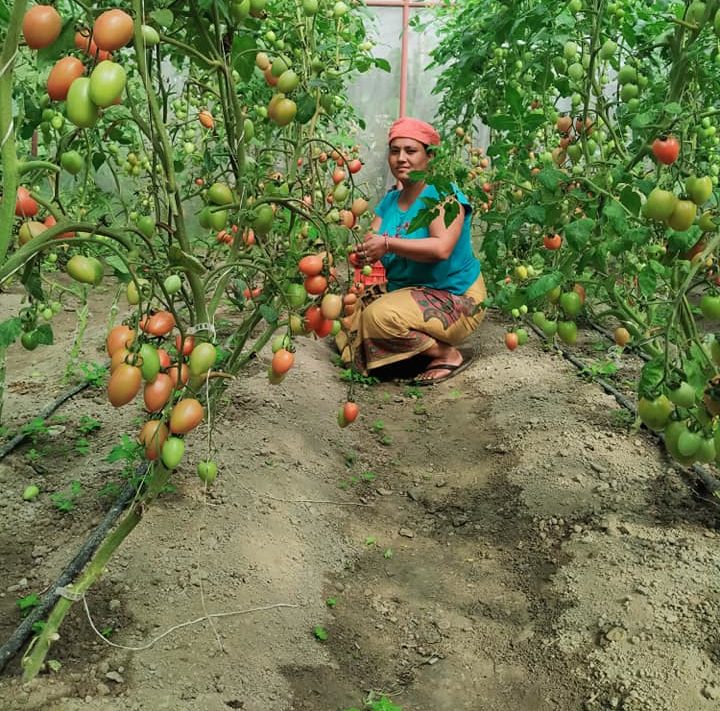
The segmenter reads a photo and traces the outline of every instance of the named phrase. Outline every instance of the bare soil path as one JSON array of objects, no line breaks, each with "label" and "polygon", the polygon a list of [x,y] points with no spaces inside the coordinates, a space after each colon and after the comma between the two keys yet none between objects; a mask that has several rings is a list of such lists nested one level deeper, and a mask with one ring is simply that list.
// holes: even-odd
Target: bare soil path
[{"label": "bare soil path", "polygon": [[[194,435],[172,492],[151,509],[86,598],[93,621],[118,647],[109,647],[92,631],[82,605],[76,605],[51,656],[60,663],[58,671],[21,686],[16,663],[0,679],[0,707],[5,711],[343,711],[384,695],[404,711],[561,711],[615,709],[638,711],[709,711],[720,706],[720,642],[718,631],[720,572],[716,510],[699,500],[648,436],[629,430],[613,399],[534,341],[510,355],[502,346],[502,325],[490,319],[477,333],[478,360],[458,377],[428,389],[385,383],[360,390],[361,419],[342,431],[334,421],[345,391],[326,343],[301,339],[296,367],[280,386],[270,387],[259,364],[231,386],[214,440],[222,472],[208,494],[194,475],[194,463],[205,455],[206,432]],[[64,408],[61,429],[33,446],[48,451],[38,462],[28,457],[29,444],[0,464],[0,551],[3,573],[0,589],[0,631],[5,639],[20,619],[15,600],[50,583],[109,504],[99,493],[108,481],[117,481],[117,467],[102,460],[138,412],[110,412],[100,391],[89,391]],[[6,424],[23,422],[61,389],[41,385],[44,368],[19,350],[11,352]],[[84,491],[72,512],[60,514],[48,497],[80,480]],[[77,455],[77,424],[82,414],[98,419],[103,427],[88,436],[91,452]],[[173,627],[212,614],[237,612],[274,605],[283,606],[214,618],[177,629],[143,651],[132,651]],[[22,502],[22,488],[39,477],[43,470],[43,493],[37,503]],[[88,339],[88,357],[101,358],[103,315]],[[324,642],[312,633],[318,625],[328,632]]]}]

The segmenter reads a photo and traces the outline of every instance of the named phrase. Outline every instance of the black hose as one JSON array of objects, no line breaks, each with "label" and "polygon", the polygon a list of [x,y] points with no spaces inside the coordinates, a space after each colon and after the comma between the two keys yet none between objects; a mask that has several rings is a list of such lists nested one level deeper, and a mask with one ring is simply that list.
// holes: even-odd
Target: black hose
[{"label": "black hose", "polygon": [[[706,468],[697,463],[692,465],[692,470],[698,477],[709,494],[714,495],[720,492],[720,481],[711,474]],[[637,418],[638,415],[636,406],[627,398],[609,383],[601,378],[593,378],[594,382],[601,386],[605,391],[613,396],[619,404],[631,412]],[[553,343],[554,349],[563,355],[563,357],[573,364],[580,370],[584,370],[587,368],[586,364],[565,348]],[[533,323],[527,324],[534,330],[539,337],[548,342],[542,330],[536,327]],[[664,443],[664,438],[663,434],[648,429],[654,436]]]},{"label": "black hose", "polygon": [[[43,410],[39,413],[38,418],[45,419],[51,415],[63,404],[68,400],[89,387],[90,381],[86,380],[74,386],[61,395]],[[10,440],[0,448],[0,461],[26,440],[28,436],[28,434],[21,432]]]},{"label": "black hose", "polygon": [[42,598],[40,602],[21,623],[6,642],[0,648],[0,673],[4,669],[8,662],[16,655],[27,639],[33,632],[32,626],[47,614],[60,597],[58,590],[71,583],[91,558],[121,514],[125,510],[137,491],[136,485],[127,484],[111,508],[85,541],[80,549],[49,590]]}]

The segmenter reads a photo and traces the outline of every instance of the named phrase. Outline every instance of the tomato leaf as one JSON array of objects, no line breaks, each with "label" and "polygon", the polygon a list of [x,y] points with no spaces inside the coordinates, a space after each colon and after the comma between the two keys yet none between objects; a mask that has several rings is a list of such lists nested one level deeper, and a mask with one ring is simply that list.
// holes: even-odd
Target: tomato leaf
[{"label": "tomato leaf", "polygon": [[37,338],[38,344],[43,345],[52,345],[54,341],[52,327],[48,324],[44,324],[37,327],[35,331]]},{"label": "tomato leaf", "polygon": [[638,276],[638,285],[643,296],[648,297],[655,293],[657,287],[658,277],[656,273],[650,265],[646,265],[640,272]]},{"label": "tomato leaf", "polygon": [[171,27],[174,21],[174,15],[172,11],[168,9],[158,9],[150,12],[149,15],[157,25],[163,28],[167,28]]},{"label": "tomato leaf", "polygon": [[607,219],[609,224],[616,233],[623,236],[628,229],[626,217],[621,205],[614,201],[612,201],[606,205],[603,211],[603,215]]},{"label": "tomato leaf", "polygon": [[256,44],[254,39],[250,34],[240,35],[236,34],[233,39],[231,52],[233,68],[237,71],[243,81],[248,82],[252,78],[255,64],[255,54]]},{"label": "tomato leaf", "polygon": [[392,71],[390,63],[386,59],[378,57],[374,57],[373,60],[375,67],[389,73]]},{"label": "tomato leaf", "polygon": [[565,229],[565,235],[569,245],[576,251],[580,251],[584,249],[588,242],[592,231],[595,225],[595,221],[589,218],[585,218],[569,223]]},{"label": "tomato leaf", "polygon": [[539,205],[531,205],[524,209],[523,215],[528,222],[539,225],[544,225],[546,222],[546,209]]},{"label": "tomato leaf", "polygon": [[513,130],[516,126],[517,122],[513,117],[503,114],[488,117],[487,122],[489,127],[497,130],[506,131]]},{"label": "tomato leaf", "polygon": [[664,376],[664,359],[660,357],[647,362],[642,368],[638,388],[639,396],[650,399],[654,399],[659,393]]},{"label": "tomato leaf", "polygon": [[544,168],[538,173],[537,178],[542,185],[547,189],[554,192],[559,186],[566,179],[566,175],[560,171],[553,168]]},{"label": "tomato leaf", "polygon": [[21,281],[31,296],[40,302],[45,300],[41,279],[39,264],[36,260],[28,261],[22,276]]},{"label": "tomato leaf", "polygon": [[273,324],[277,322],[279,317],[278,311],[266,304],[261,304],[259,307],[259,311],[262,316],[269,324]]},{"label": "tomato leaf", "polygon": [[123,261],[119,256],[115,255],[110,255],[105,258],[105,261],[118,273],[122,275],[129,274],[129,270]]},{"label": "tomato leaf", "polygon": [[620,195],[620,200],[625,207],[636,216],[640,214],[640,210],[642,206],[640,195],[630,186],[626,186],[622,191]]},{"label": "tomato leaf", "polygon": [[22,323],[20,317],[13,317],[0,323],[0,350],[5,348],[12,344],[22,332]]},{"label": "tomato leaf", "polygon": [[525,293],[528,302],[533,302],[546,296],[548,292],[560,285],[563,280],[563,276],[561,272],[557,271],[541,276],[530,284]]}]

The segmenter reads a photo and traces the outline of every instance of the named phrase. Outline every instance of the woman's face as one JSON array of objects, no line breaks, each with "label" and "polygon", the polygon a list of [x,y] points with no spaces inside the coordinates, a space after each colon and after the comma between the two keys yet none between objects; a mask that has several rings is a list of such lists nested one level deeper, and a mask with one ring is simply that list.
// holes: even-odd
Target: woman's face
[{"label": "woman's face", "polygon": [[409,174],[414,171],[426,171],[430,158],[423,144],[415,139],[407,138],[395,138],[390,142],[388,158],[389,166],[393,175],[397,180],[409,182]]}]

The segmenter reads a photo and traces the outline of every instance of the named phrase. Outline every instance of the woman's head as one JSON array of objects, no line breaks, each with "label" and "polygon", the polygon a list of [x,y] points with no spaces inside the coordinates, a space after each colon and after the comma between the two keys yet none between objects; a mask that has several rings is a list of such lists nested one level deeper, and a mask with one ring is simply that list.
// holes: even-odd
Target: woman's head
[{"label": "woman's head", "polygon": [[399,180],[408,180],[409,172],[426,170],[431,155],[432,147],[440,143],[439,133],[429,124],[423,121],[408,117],[403,117],[392,124],[388,135],[389,146],[388,162],[394,177]]}]

